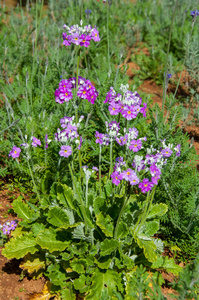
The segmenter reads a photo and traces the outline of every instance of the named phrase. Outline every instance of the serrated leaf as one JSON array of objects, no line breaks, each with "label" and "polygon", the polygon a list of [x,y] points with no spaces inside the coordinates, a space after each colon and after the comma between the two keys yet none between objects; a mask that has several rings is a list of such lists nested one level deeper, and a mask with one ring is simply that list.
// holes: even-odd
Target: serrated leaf
[{"label": "serrated leaf", "polygon": [[61,294],[61,299],[64,300],[75,300],[76,298],[76,294],[74,290],[73,285],[71,282],[67,282],[66,284],[66,288],[64,289],[62,289]]},{"label": "serrated leaf", "polygon": [[107,197],[111,197],[113,192],[112,181],[111,180],[107,180],[107,181],[104,187],[105,191],[106,198]]},{"label": "serrated leaf", "polygon": [[109,269],[110,265],[112,261],[112,260],[113,259],[108,256],[104,256],[97,260],[96,258],[95,261],[97,265],[98,265],[100,269]]},{"label": "serrated leaf", "polygon": [[57,198],[61,204],[62,204],[66,207],[68,207],[74,210],[76,210],[75,206],[74,205],[74,199],[73,190],[65,184],[59,184],[57,187]]},{"label": "serrated leaf", "polygon": [[112,239],[108,240],[110,239],[105,239],[101,244],[101,253],[100,251],[101,256],[105,256],[110,254],[115,250],[116,250],[119,245],[119,242],[116,240]]},{"label": "serrated leaf", "polygon": [[70,264],[73,270],[74,271],[80,274],[83,273],[85,273],[85,270],[87,266],[87,261],[84,259],[79,259],[75,258],[74,260],[70,262]]},{"label": "serrated leaf", "polygon": [[153,261],[152,267],[155,268],[161,268],[167,271],[168,272],[170,272],[174,274],[174,275],[178,275],[179,273],[182,269],[183,268],[178,265],[174,263],[176,262],[172,259],[174,258],[169,258],[166,256],[167,257],[160,256],[154,263]]},{"label": "serrated leaf", "polygon": [[50,228],[51,229],[47,229],[39,233],[38,238],[37,236],[36,242],[44,249],[48,249],[50,253],[51,252],[56,251],[61,251],[65,250],[70,243],[68,242],[63,242],[59,240],[57,240],[56,233],[56,231]]},{"label": "serrated leaf", "polygon": [[95,214],[97,215],[101,212],[104,212],[104,214],[107,210],[106,200],[102,197],[99,196],[95,198],[93,202],[93,206]]},{"label": "serrated leaf", "polygon": [[102,212],[96,216],[96,223],[101,229],[107,237],[113,237],[113,231],[114,229],[112,220],[110,216],[108,214],[105,218],[102,213]]},{"label": "serrated leaf", "polygon": [[32,226],[32,231],[34,236],[35,236],[36,238],[40,231],[46,230],[45,229],[45,225],[41,223],[34,223]]},{"label": "serrated leaf", "polygon": [[24,232],[22,231],[22,227],[18,227],[13,231],[11,231],[11,236],[15,238],[19,236],[23,235]]},{"label": "serrated leaf", "polygon": [[21,199],[20,195],[16,200],[14,200],[12,205],[15,212],[18,216],[18,217],[22,219],[28,223],[30,223],[37,219],[39,215],[38,213],[35,213],[35,211],[29,208],[29,206],[21,200]]},{"label": "serrated leaf", "polygon": [[89,288],[87,284],[86,285],[86,281],[87,277],[86,279],[85,275],[81,274],[83,275],[80,275],[80,277],[74,280],[74,285],[75,289],[80,291],[80,293],[84,293],[87,292],[88,288]]},{"label": "serrated leaf", "polygon": [[114,291],[117,290],[117,286],[119,283],[119,279],[120,279],[117,272],[112,270],[108,270],[105,272],[100,272],[100,270],[98,269],[96,269],[94,274],[92,278],[91,277],[92,283],[89,292],[89,294],[84,298],[87,300],[99,300],[102,296],[104,292],[108,292],[109,297],[113,296],[114,295]]},{"label": "serrated leaf", "polygon": [[34,254],[38,249],[36,246],[37,244],[34,237],[27,233],[23,235],[15,238],[11,238],[9,242],[5,244],[5,248],[2,250],[2,254],[9,259],[15,258],[17,259],[22,258],[28,253]]},{"label": "serrated leaf", "polygon": [[157,232],[159,228],[159,222],[157,221],[148,221],[150,222],[145,222],[144,227],[144,235],[149,236],[153,236],[156,232],[157,234]]},{"label": "serrated leaf", "polygon": [[51,224],[57,227],[62,228],[67,228],[69,224],[69,219],[67,214],[62,208],[58,207],[54,207],[49,210],[48,215],[47,221]]},{"label": "serrated leaf", "polygon": [[147,258],[149,262],[154,262],[157,258],[156,252],[155,251],[157,248],[153,241],[145,239],[139,237],[136,239],[139,247],[143,249],[145,257]]},{"label": "serrated leaf", "polygon": [[123,238],[127,236],[129,232],[127,225],[122,221],[120,221],[118,228],[117,237],[119,238]]},{"label": "serrated leaf", "polygon": [[23,261],[20,265],[20,268],[24,269],[22,270],[27,270],[30,274],[34,272],[36,272],[41,269],[45,269],[45,262],[41,260],[39,259],[41,258],[35,258],[35,260],[32,256],[32,258],[28,259],[24,262]]},{"label": "serrated leaf", "polygon": [[158,204],[153,205],[147,217],[147,219],[152,218],[156,216],[158,216],[158,217],[163,215],[167,212],[168,208],[168,206],[166,204],[162,203]]}]

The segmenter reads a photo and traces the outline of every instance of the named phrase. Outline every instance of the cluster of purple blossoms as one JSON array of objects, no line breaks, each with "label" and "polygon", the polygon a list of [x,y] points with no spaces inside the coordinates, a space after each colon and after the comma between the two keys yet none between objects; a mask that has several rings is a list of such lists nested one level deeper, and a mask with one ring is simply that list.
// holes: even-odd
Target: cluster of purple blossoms
[{"label": "cluster of purple blossoms", "polygon": [[3,225],[0,225],[0,230],[2,230],[4,235],[9,235],[12,230],[16,230],[15,229],[17,226],[18,221],[14,220],[10,222],[9,221],[4,223]]},{"label": "cluster of purple blossoms", "polygon": [[82,141],[82,137],[79,136],[78,131],[77,131],[79,127],[82,120],[83,120],[84,116],[82,116],[79,118],[79,122],[77,124],[73,123],[75,117],[69,117],[65,116],[64,118],[60,119],[61,127],[64,129],[62,130],[58,129],[57,133],[55,133],[55,140],[59,142],[70,144],[70,145],[65,145],[61,146],[61,148],[60,153],[59,151],[60,156],[67,157],[71,155],[72,153],[72,149],[71,145],[73,141],[76,143],[74,144],[78,144],[77,149],[79,150],[81,149]]},{"label": "cluster of purple blossoms", "polygon": [[142,102],[141,98],[137,92],[132,92],[128,90],[129,85],[121,85],[120,91],[121,89],[122,93],[116,93],[112,86],[106,96],[104,103],[109,103],[109,111],[111,115],[118,115],[120,112],[122,116],[128,120],[131,120],[136,118],[139,113],[142,113],[145,118],[146,116],[146,112],[147,104],[143,102],[143,106],[141,106]]},{"label": "cluster of purple blossoms", "polygon": [[70,27],[65,24],[64,24],[63,28],[67,30],[67,32],[63,32],[62,36],[63,38],[63,45],[68,46],[69,46],[72,44],[87,47],[90,45],[90,41],[92,40],[96,42],[100,41],[99,33],[95,26],[93,29],[91,25],[87,25],[83,27],[82,27],[77,24],[78,25],[73,25]]},{"label": "cluster of purple blossoms", "polygon": [[[72,78],[60,80],[62,81],[59,83],[59,87],[55,92],[55,101],[60,104],[70,101],[73,97],[72,89],[76,88],[76,78],[74,77]],[[98,93],[92,83],[88,80],[80,76],[79,75],[78,82],[77,96],[83,99],[87,99],[93,105],[98,95]]]},{"label": "cluster of purple blossoms", "polygon": [[[152,147],[147,149],[147,153],[144,157],[139,155],[135,155],[132,165],[133,169],[129,168],[126,170],[122,170],[126,165],[122,157],[117,158],[113,173],[111,175],[112,181],[115,185],[119,185],[120,181],[123,180],[129,181],[130,185],[137,185],[141,190],[141,192],[145,193],[151,190],[155,184],[156,186],[161,175],[161,170],[163,166],[167,163],[167,158],[171,156],[174,151],[176,152],[176,156],[180,156],[180,143],[176,147],[172,144],[168,144],[168,147],[165,143],[165,140],[162,141],[162,146],[159,151],[158,151]],[[139,175],[140,172],[145,174],[151,178],[145,178],[141,181],[140,177],[143,175]],[[132,147],[135,142],[131,143]],[[137,143],[138,139],[136,142]]]},{"label": "cluster of purple blossoms", "polygon": [[[9,157],[18,158],[20,155],[21,149],[19,147],[15,146],[14,145],[12,149],[9,153]],[[41,146],[41,141],[35,137],[33,136],[31,137],[32,143],[31,145],[34,147]],[[19,146],[26,148],[30,147],[29,146],[29,144],[27,143],[23,143]],[[47,139],[47,134],[45,138],[46,144],[45,148],[49,147],[48,146],[47,141],[49,142],[48,137]]]}]

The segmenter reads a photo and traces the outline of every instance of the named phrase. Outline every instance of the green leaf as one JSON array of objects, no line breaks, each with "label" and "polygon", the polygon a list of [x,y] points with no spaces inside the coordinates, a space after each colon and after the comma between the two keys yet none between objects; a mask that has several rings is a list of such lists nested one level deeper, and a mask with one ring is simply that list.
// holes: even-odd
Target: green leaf
[{"label": "green leaf", "polygon": [[48,217],[47,221],[51,224],[57,227],[66,228],[67,228],[69,224],[69,219],[67,214],[62,208],[58,207],[54,207],[50,209],[48,213]]},{"label": "green leaf", "polygon": [[96,197],[93,202],[93,205],[94,211],[96,215],[100,214],[100,212],[104,212],[104,214],[107,210],[106,200],[102,197],[98,196],[100,197]]},{"label": "green leaf", "polygon": [[36,272],[41,269],[45,269],[45,261],[44,261],[37,257],[38,258],[31,257],[27,257],[27,258],[24,263],[23,261],[20,265],[20,268],[24,269],[22,270],[27,270],[29,274],[34,273],[32,272]]},{"label": "green leaf", "polygon": [[61,251],[65,250],[70,243],[71,242],[63,242],[59,240],[57,240],[56,235],[56,231],[51,228],[49,229],[47,229],[39,233],[38,237],[37,237],[36,241],[41,247],[42,248],[50,250],[48,251],[50,252],[57,251]]},{"label": "green leaf", "polygon": [[119,242],[116,240],[112,239],[108,240],[110,239],[105,239],[101,244],[101,253],[100,251],[101,256],[105,256],[110,254],[115,250],[116,250],[119,245]]},{"label": "green leaf", "polygon": [[89,287],[86,283],[87,277],[86,279],[85,275],[81,274],[83,275],[80,275],[80,277],[74,280],[74,285],[75,289],[80,291],[80,293],[83,293],[87,292]]},{"label": "green leaf", "polygon": [[96,216],[96,223],[101,229],[107,237],[113,237],[113,231],[114,229],[111,217],[108,214],[105,218],[102,213],[102,212]]},{"label": "green leaf", "polygon": [[121,220],[118,227],[118,231],[117,236],[119,238],[123,238],[127,236],[129,232],[127,225],[122,221]]},{"label": "green leaf", "polygon": [[153,241],[149,240],[150,239],[146,237],[140,238],[142,237],[138,237],[137,240],[138,246],[143,249],[145,257],[147,258],[149,262],[154,262],[157,258],[156,252],[155,251],[157,248]]},{"label": "green leaf", "polygon": [[37,219],[39,215],[39,214],[34,211],[35,210],[30,209],[28,205],[26,204],[21,200],[23,198],[20,196],[15,200],[14,200],[12,205],[15,212],[18,216],[20,218],[29,223],[30,223]]},{"label": "green leaf", "polygon": [[156,216],[158,216],[158,217],[163,215],[167,212],[168,208],[168,206],[166,204],[160,203],[161,204],[157,204],[153,205],[147,217],[147,219],[152,218]]},{"label": "green leaf", "polygon": [[66,288],[64,289],[62,289],[61,294],[61,299],[64,300],[75,300],[76,298],[76,292],[74,291],[73,284],[71,282],[67,282],[66,284]]},{"label": "green leaf", "polygon": [[144,235],[147,236],[153,236],[156,232],[157,234],[157,232],[159,228],[159,222],[157,221],[152,221],[148,222],[145,222],[144,227],[145,227],[144,230]]},{"label": "green leaf", "polygon": [[182,269],[183,268],[176,264],[175,265],[175,260],[174,262],[173,258],[169,258],[166,256],[167,257],[159,256],[155,262],[153,262],[152,267],[153,268],[161,268],[167,271],[168,272],[175,274],[173,275],[178,275],[179,273]]},{"label": "green leaf", "polygon": [[17,237],[15,238],[11,238],[9,242],[7,243],[6,243],[5,247],[2,252],[3,255],[9,259],[16,258],[16,259],[23,258],[27,253],[31,253],[32,254],[39,250],[38,249],[36,246],[37,245],[34,237],[32,236],[28,233],[27,233],[22,236]]},{"label": "green leaf", "polygon": [[34,223],[32,226],[32,231],[34,236],[35,236],[36,238],[40,231],[46,230],[45,229],[45,225],[41,223]]},{"label": "green leaf", "polygon": [[96,269],[94,274],[92,278],[91,277],[92,283],[90,289],[90,293],[84,298],[87,300],[99,300],[101,296],[102,297],[103,294],[107,289],[109,297],[114,296],[114,291],[117,290],[118,281],[120,280],[119,276],[117,272],[112,270],[107,270],[106,272],[102,272],[98,269]]},{"label": "green leaf", "polygon": [[105,195],[108,197],[111,197],[113,193],[112,181],[111,180],[107,180],[107,181],[104,187],[105,191]]},{"label": "green leaf", "polygon": [[105,256],[100,258],[97,260],[96,258],[95,261],[99,267],[99,268],[104,269],[109,269],[110,265],[112,261],[112,257],[111,259],[109,256]]},{"label": "green leaf", "polygon": [[70,262],[70,264],[73,270],[74,271],[80,274],[83,273],[85,273],[85,270],[87,266],[87,261],[85,259],[81,259],[75,258],[74,260]]},{"label": "green leaf", "polygon": [[57,198],[61,204],[62,204],[66,207],[68,207],[74,210],[76,210],[76,208],[74,204],[74,201],[73,190],[65,184],[59,184],[57,187]]}]

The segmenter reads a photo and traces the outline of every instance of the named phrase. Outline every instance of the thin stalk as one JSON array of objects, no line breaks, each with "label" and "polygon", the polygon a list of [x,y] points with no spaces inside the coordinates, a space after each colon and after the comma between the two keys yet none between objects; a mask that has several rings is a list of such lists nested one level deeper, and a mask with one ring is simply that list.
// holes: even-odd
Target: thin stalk
[{"label": "thin stalk", "polygon": [[86,180],[86,206],[88,209],[88,180]]},{"label": "thin stalk", "polygon": [[100,197],[101,195],[101,145],[98,147],[100,147],[99,151],[100,149],[99,154],[99,183]]},{"label": "thin stalk", "polygon": [[38,199],[39,200],[40,200],[40,196],[38,191],[37,188],[37,187],[35,183],[34,178],[31,167],[30,168],[30,164],[28,159],[27,157],[27,162],[29,170],[32,180],[34,186]]},{"label": "thin stalk", "polygon": [[166,59],[165,66],[164,78],[163,91],[162,109],[163,113],[164,112],[164,108],[166,95],[166,82],[167,70],[168,60],[170,48],[171,38],[172,30],[174,23],[174,19],[178,3],[178,0],[176,0],[176,1],[173,13],[171,25],[169,35],[169,39],[168,43]]},{"label": "thin stalk", "polygon": [[107,50],[108,61],[109,71],[110,69],[110,52],[109,37],[109,7],[108,3],[106,3],[107,7],[107,45],[108,49]]},{"label": "thin stalk", "polygon": [[70,163],[68,164],[69,166],[69,168],[73,182],[74,186],[80,202],[81,204],[81,208],[84,221],[85,225],[85,230],[87,234],[87,226],[88,228],[87,221],[86,212],[85,210],[84,203],[81,197],[77,188],[75,180],[72,169]]},{"label": "thin stalk", "polygon": [[110,166],[109,177],[111,175],[112,171],[112,153],[113,151],[112,152],[113,148],[112,150],[113,146],[112,144],[113,144],[112,140],[111,139],[110,146]]}]

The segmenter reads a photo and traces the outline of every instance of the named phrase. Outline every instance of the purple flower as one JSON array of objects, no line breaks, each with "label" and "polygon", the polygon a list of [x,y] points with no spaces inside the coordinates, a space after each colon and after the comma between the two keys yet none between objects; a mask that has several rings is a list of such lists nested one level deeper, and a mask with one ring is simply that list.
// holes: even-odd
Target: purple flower
[{"label": "purple flower", "polygon": [[120,136],[122,137],[116,138],[116,142],[120,145],[122,146],[126,144],[128,139],[128,135],[127,133],[124,137]]},{"label": "purple flower", "polygon": [[67,33],[63,33],[62,35],[63,39],[63,45],[68,46],[72,45],[71,44],[71,36],[66,34]]},{"label": "purple flower", "polygon": [[134,173],[131,177],[130,181],[130,185],[137,185],[140,181],[135,172]]},{"label": "purple flower", "polygon": [[41,141],[35,137],[32,137],[32,142],[33,140],[32,145],[34,147],[41,146]]},{"label": "purple flower", "polygon": [[65,157],[67,157],[71,155],[72,154],[72,150],[71,146],[67,145],[69,146],[61,146],[61,150],[59,151],[59,155]]},{"label": "purple flower", "polygon": [[82,140],[83,140],[81,136],[80,137],[79,144],[77,148],[79,149],[77,150],[80,150],[82,145]]},{"label": "purple flower", "polygon": [[97,130],[95,135],[96,139],[96,143],[102,144],[103,142],[103,137],[104,135],[103,134],[98,132]]},{"label": "purple flower", "polygon": [[138,113],[137,112],[133,106],[129,106],[125,105],[123,110],[122,112],[122,116],[128,120],[132,120],[132,119],[136,118],[136,117]]},{"label": "purple flower", "polygon": [[181,153],[181,146],[179,143],[174,149],[176,152],[176,156],[178,156],[179,157]]},{"label": "purple flower", "polygon": [[93,166],[92,169],[92,170],[97,171],[99,171],[98,168]]},{"label": "purple flower", "polygon": [[136,176],[135,170],[134,172],[132,169],[128,168],[128,169],[122,172],[120,176],[121,176],[121,178],[126,180],[127,181],[131,181],[134,176]]},{"label": "purple flower", "polygon": [[8,235],[9,235],[11,230],[9,226],[5,225],[3,227],[3,234]]},{"label": "purple flower", "polygon": [[143,107],[141,107],[140,112],[141,113],[143,114],[143,117],[146,117],[147,103],[143,103]]},{"label": "purple flower", "polygon": [[173,152],[170,148],[166,147],[168,148],[163,149],[161,152],[161,154],[165,157],[170,157]]},{"label": "purple flower", "polygon": [[86,14],[90,14],[91,12],[91,10],[90,9],[86,9],[85,12]]},{"label": "purple flower", "polygon": [[13,230],[17,227],[17,222],[13,220],[13,221],[10,222],[10,229]]},{"label": "purple flower", "polygon": [[96,42],[100,41],[99,33],[97,29],[95,28],[94,28],[91,33],[91,35],[92,39]]},{"label": "purple flower", "polygon": [[78,33],[74,33],[76,34],[71,35],[71,42],[75,44],[76,45],[80,45],[81,39]]},{"label": "purple flower", "polygon": [[80,36],[81,41],[80,42],[80,46],[83,46],[88,47],[90,44],[91,37],[89,35],[83,34]]},{"label": "purple flower", "polygon": [[195,11],[191,11],[190,16],[192,16],[193,18],[197,18],[195,17],[199,16],[199,10],[193,10]]},{"label": "purple flower", "polygon": [[156,176],[152,176],[151,180],[153,184],[157,185],[158,183],[159,178],[160,180],[160,175],[154,175]]},{"label": "purple flower", "polygon": [[112,181],[112,183],[118,186],[120,182],[121,178],[120,173],[118,171],[114,171],[111,175]]},{"label": "purple flower", "polygon": [[109,111],[111,115],[118,115],[120,111],[120,105],[119,105],[115,102],[113,103],[112,101],[111,104],[109,107]]},{"label": "purple flower", "polygon": [[118,132],[120,128],[119,124],[121,124],[116,122],[117,121],[111,121],[108,125],[108,126],[110,130]]},{"label": "purple flower", "polygon": [[10,156],[14,158],[18,158],[20,155],[21,149],[15,146],[14,145],[12,149],[9,153],[9,157]]},{"label": "purple flower", "polygon": [[152,182],[150,182],[148,178],[144,178],[142,182],[139,183],[139,187],[141,190],[141,192],[145,193],[151,190],[154,185]]},{"label": "purple flower", "polygon": [[142,148],[142,144],[141,140],[137,139],[139,140],[132,140],[130,145],[129,148],[131,150],[133,150],[133,152],[137,152]]},{"label": "purple flower", "polygon": [[150,172],[152,176],[157,176],[161,174],[161,170],[158,168],[157,167],[154,162],[150,167]]}]

